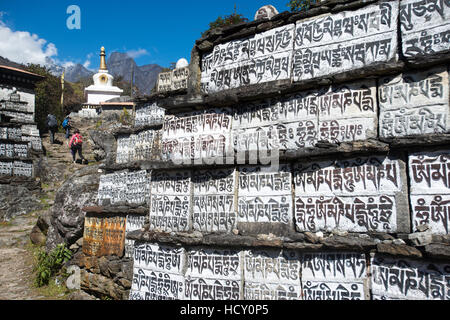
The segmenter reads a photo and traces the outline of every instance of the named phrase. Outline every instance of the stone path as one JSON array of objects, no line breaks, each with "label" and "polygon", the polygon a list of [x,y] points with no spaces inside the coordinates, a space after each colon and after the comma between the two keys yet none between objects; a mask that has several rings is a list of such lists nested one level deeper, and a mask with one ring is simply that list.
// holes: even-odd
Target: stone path
[{"label": "stone path", "polygon": [[34,226],[37,216],[31,215],[26,217],[19,217],[6,225],[0,225],[0,300],[40,300],[45,298],[37,294],[35,289],[32,286],[33,281],[32,268],[32,264],[33,258],[30,252],[25,248],[29,243],[29,235],[31,230]]},{"label": "stone path", "polygon": [[[33,287],[33,257],[31,251],[26,249],[30,247],[30,235],[31,231],[35,225],[39,215],[45,213],[43,212],[30,213],[29,215],[18,217],[7,223],[0,223],[0,300],[36,300],[61,299],[61,297],[46,297],[39,295],[38,290]],[[56,192],[66,179],[76,171],[84,167],[84,165],[78,164],[73,164],[71,155],[64,134],[57,133],[55,137],[59,143],[52,145],[49,142],[49,135],[42,135],[43,146],[47,151],[47,158],[49,165],[53,170],[58,171],[59,179],[56,179],[47,185],[43,186],[42,201],[44,205],[51,206],[54,202]],[[88,141],[88,130],[94,127],[91,123],[86,126],[80,122],[75,124],[76,127],[81,129],[84,140],[83,149],[83,154],[86,159],[92,161],[92,149]]]}]

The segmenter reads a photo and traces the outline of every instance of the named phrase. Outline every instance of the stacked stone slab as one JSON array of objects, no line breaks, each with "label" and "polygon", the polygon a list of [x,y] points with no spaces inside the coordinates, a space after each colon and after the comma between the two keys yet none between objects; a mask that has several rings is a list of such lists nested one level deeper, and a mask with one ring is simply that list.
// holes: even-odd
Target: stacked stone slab
[{"label": "stacked stone slab", "polygon": [[42,79],[40,76],[21,70],[4,66],[0,66],[0,183],[5,184],[22,185],[30,189],[35,188],[33,159],[42,152],[42,144],[39,132],[35,122],[35,100],[34,87],[36,82]]},{"label": "stacked stone slab", "polygon": [[[109,177],[145,171],[149,182],[146,201],[131,204],[128,185],[100,186],[99,199],[107,192],[111,200],[87,211],[103,214],[115,212],[125,217],[134,227],[123,227],[129,245],[134,245],[133,265],[129,298],[133,300],[177,299],[184,300],[292,299],[296,300],[399,299],[450,299],[448,287],[450,262],[449,237],[449,122],[448,37],[437,37],[419,53],[405,48],[426,33],[441,34],[449,31],[446,18],[423,24],[421,11],[447,18],[450,8],[444,1],[438,9],[433,1],[325,1],[302,13],[283,13],[271,18],[216,30],[197,41],[192,53],[186,92],[159,92],[140,103],[143,109],[150,105],[167,110],[161,125],[117,130],[117,154],[111,154],[103,166]],[[145,130],[151,147],[144,158],[136,157],[136,142]],[[418,59],[428,60],[425,66],[417,66]]]}]

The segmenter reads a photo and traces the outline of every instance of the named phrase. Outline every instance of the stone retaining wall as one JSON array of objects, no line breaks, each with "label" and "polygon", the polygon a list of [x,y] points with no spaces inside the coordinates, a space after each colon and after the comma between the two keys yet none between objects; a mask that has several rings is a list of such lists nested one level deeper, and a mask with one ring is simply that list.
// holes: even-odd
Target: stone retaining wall
[{"label": "stone retaining wall", "polygon": [[[109,277],[115,288],[111,296],[136,300],[177,299],[185,300],[326,299],[449,299],[448,284],[450,278],[449,221],[450,170],[449,163],[449,44],[448,3],[437,4],[433,1],[325,1],[302,13],[282,13],[275,17],[210,31],[193,47],[186,91],[159,92],[138,102],[137,110],[150,110],[137,118],[135,126],[116,131],[117,151],[109,154],[102,167],[107,172],[100,182],[98,207],[85,208],[87,215],[83,248],[96,247],[98,254],[86,249],[83,265],[89,277]],[[96,267],[101,259],[126,264],[109,275]],[[85,290],[99,294],[109,294],[99,286],[83,285]],[[120,223],[108,229],[111,217]],[[423,21],[424,12],[434,19]]]}]

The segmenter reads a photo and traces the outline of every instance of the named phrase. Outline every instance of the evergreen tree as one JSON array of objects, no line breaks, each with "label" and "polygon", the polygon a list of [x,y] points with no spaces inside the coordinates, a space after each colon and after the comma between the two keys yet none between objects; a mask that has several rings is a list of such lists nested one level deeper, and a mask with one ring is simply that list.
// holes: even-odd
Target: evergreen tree
[{"label": "evergreen tree", "polygon": [[236,11],[236,5],[232,14],[223,16],[219,16],[216,20],[210,23],[209,24],[209,29],[201,34],[203,36],[208,32],[216,28],[225,27],[223,26],[228,26],[244,22],[248,22],[248,19],[243,16],[242,14],[238,14]]},{"label": "evergreen tree", "polygon": [[290,1],[287,6],[290,8],[292,12],[295,12],[304,11],[308,10],[311,4],[315,2],[314,0],[313,1],[309,0],[290,0]]}]

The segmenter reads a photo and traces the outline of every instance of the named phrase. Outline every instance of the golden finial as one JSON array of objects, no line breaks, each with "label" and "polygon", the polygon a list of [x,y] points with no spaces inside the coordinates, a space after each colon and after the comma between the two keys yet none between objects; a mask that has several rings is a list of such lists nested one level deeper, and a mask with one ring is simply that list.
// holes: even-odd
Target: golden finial
[{"label": "golden finial", "polygon": [[101,51],[100,58],[101,56],[100,70],[107,70],[106,61],[106,57],[105,48],[103,47],[102,46]]}]

